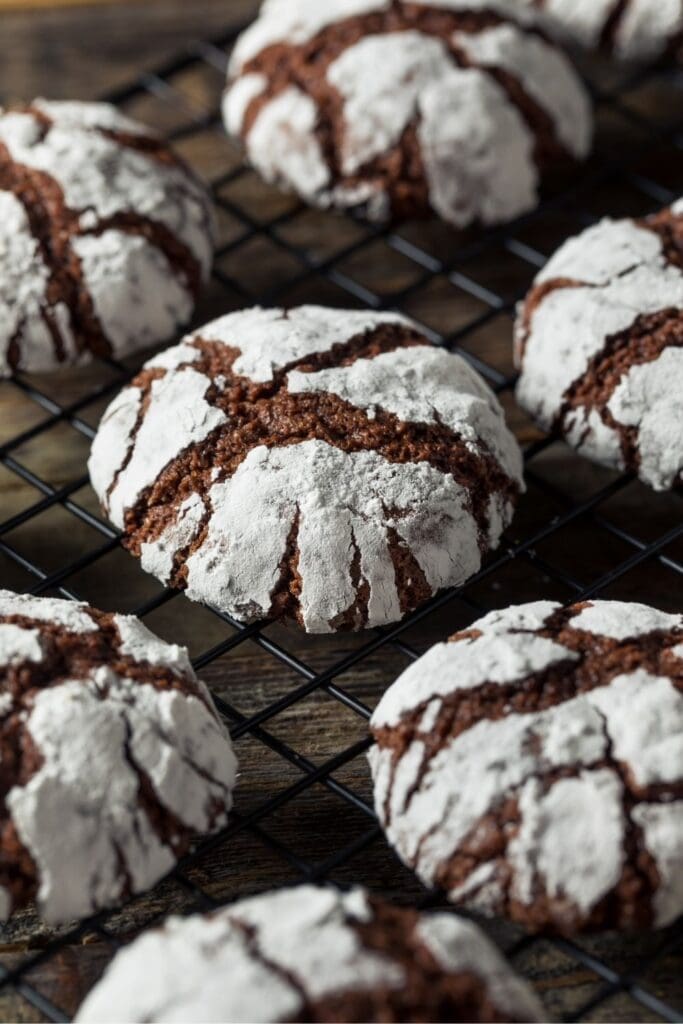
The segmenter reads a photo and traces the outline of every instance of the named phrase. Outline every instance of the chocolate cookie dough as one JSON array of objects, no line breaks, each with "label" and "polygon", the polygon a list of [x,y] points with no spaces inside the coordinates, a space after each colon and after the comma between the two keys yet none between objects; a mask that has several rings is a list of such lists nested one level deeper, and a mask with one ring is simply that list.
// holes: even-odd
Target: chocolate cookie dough
[{"label": "chocolate cookie dough", "polygon": [[184,649],[160,641],[135,617],[101,613],[85,605],[59,600],[31,598],[0,590],[0,771],[3,784],[0,811],[0,919],[35,898],[42,917],[53,924],[87,916],[150,887],[171,869],[197,834],[214,830],[226,823],[236,776],[236,762],[228,736],[213,709],[208,691],[196,678]]},{"label": "chocolate cookie dough", "polygon": [[586,157],[591,143],[592,118],[588,96],[566,56],[528,24],[533,16],[514,0],[410,0],[266,0],[255,23],[238,40],[231,61],[223,112],[228,130],[243,139],[249,159],[267,181],[289,188],[310,203],[322,207],[361,208],[373,221],[435,214],[459,228],[475,221],[490,224],[508,220],[536,206],[541,179],[546,172]]},{"label": "chocolate cookie dough", "polygon": [[371,726],[376,742],[370,753],[377,813],[391,844],[427,885],[444,889],[452,901],[488,914],[504,915],[532,930],[572,933],[600,929],[642,929],[668,925],[683,913],[683,616],[667,614],[642,605],[597,601],[564,608],[546,601],[491,613],[465,631],[438,645],[410,667],[386,693],[374,713]]},{"label": "chocolate cookie dough", "polygon": [[302,886],[248,899],[210,915],[169,919],[162,928],[147,932],[120,953],[80,1009],[77,1022],[243,1021],[310,1021],[343,1022],[533,1021],[547,1019],[542,1007],[526,984],[516,977],[476,925],[450,914],[424,915],[384,904],[357,888],[344,895],[331,888]]},{"label": "chocolate cookie dough", "polygon": [[37,100],[25,109],[0,110],[0,378],[21,370],[35,373],[98,356],[118,357],[172,338],[191,316],[197,294],[208,275],[212,258],[212,214],[209,196],[182,161],[149,130],[105,104]]},{"label": "chocolate cookie dough", "polygon": [[563,245],[544,268],[519,311],[516,329],[516,360],[521,372],[517,390],[518,401],[544,429],[559,433],[582,454],[608,466],[636,472],[643,481],[658,491],[681,487],[683,463],[683,200],[655,215],[639,220],[604,220]]},{"label": "chocolate cookie dough", "polygon": [[521,455],[494,394],[463,359],[430,344],[413,323],[397,315],[303,307],[289,311],[257,309],[226,315],[151,361],[114,402],[102,420],[89,463],[92,483],[111,521],[125,532],[125,544],[157,578],[246,623],[268,617],[296,619],[309,633],[355,630],[393,622],[444,587],[460,584],[479,569],[483,556],[498,544],[522,485]]}]

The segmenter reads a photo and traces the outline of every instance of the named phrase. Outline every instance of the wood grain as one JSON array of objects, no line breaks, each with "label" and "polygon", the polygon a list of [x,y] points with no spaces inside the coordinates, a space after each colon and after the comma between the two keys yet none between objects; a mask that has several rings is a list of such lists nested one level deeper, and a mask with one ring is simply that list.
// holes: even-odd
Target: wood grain
[{"label": "wood grain", "polygon": [[[145,4],[1,15],[3,60],[0,64],[0,97],[26,99],[39,92],[55,96],[97,96],[201,37],[220,34],[231,21],[243,21],[257,6],[252,0],[170,0]],[[280,848],[269,847],[259,833],[238,827],[225,843],[198,859],[188,874],[216,900],[229,900],[297,879],[297,859],[316,871],[348,845],[372,833],[369,774],[361,753],[334,771],[334,781],[351,789],[362,803],[354,807],[322,784],[305,791],[261,823]],[[544,597],[568,601],[574,595],[563,574],[591,585],[634,550],[609,529],[583,518],[537,544],[527,557],[506,563],[406,634],[405,641],[419,651],[471,621],[477,610]],[[302,778],[301,767],[274,749],[281,744],[317,766],[366,737],[366,722],[323,688],[288,707],[236,743],[242,772],[236,810],[243,819]],[[204,668],[207,683],[242,716],[250,716],[293,694],[311,672],[322,672],[367,644],[368,637],[311,638],[293,629],[270,626],[263,635],[301,661],[302,673],[277,661],[257,640],[247,641]],[[415,286],[401,307],[435,330],[450,334],[487,310],[484,301],[444,274],[420,284],[422,269],[381,239],[348,257],[339,257],[338,270],[390,299],[399,288]],[[331,259],[365,236],[362,224],[299,208],[295,200],[268,188],[250,173],[225,187],[223,194],[260,222],[289,213],[278,229],[281,238],[315,260]],[[535,475],[506,542],[524,542],[575,501],[591,496],[614,477],[555,444],[532,463]],[[302,264],[265,235],[257,231],[247,244],[219,258],[219,268],[248,292],[280,285],[282,301],[351,303],[348,292],[314,274],[302,277]],[[0,536],[0,540],[50,574],[100,548],[105,538],[59,503]],[[535,984],[553,1018],[572,1016],[603,984],[595,973],[543,940],[516,955],[515,963]],[[92,931],[39,964],[25,979],[70,1015],[111,956],[111,947]],[[127,611],[159,594],[160,588],[119,548],[64,580],[80,596],[105,609]],[[57,489],[83,478],[88,441],[68,423],[58,423],[10,453],[23,466]],[[159,127],[173,127],[187,120],[186,104],[198,111],[214,110],[223,84],[221,71],[202,63],[173,78],[173,93],[138,98],[128,109]],[[681,522],[683,500],[630,484],[599,509],[606,521],[649,541]],[[397,901],[419,901],[422,891],[378,836],[331,876],[338,882],[362,882]],[[178,595],[145,619],[162,636],[187,645],[195,656],[226,639],[231,631],[209,612]],[[613,155],[638,153],[639,169],[683,192],[683,167],[666,147],[644,142],[635,122],[603,117],[598,144]],[[370,709],[406,663],[405,653],[390,645],[336,678],[334,684]],[[603,596],[645,600],[676,611],[683,607],[679,583],[663,563],[653,559],[609,585]],[[530,282],[534,267],[499,247],[471,260],[460,269],[483,287],[512,298]],[[169,881],[113,916],[108,925],[113,934],[127,938],[159,916],[191,907],[187,890]],[[641,971],[667,935],[622,938],[608,936],[582,941],[581,946],[619,970]],[[201,173],[213,180],[240,161],[239,151],[215,128],[183,138],[179,148]],[[6,925],[0,950],[0,964],[12,970],[55,937],[29,908]],[[32,382],[64,406],[107,384],[116,392],[116,376],[97,364]],[[503,373],[511,373],[510,313],[503,311],[467,336],[463,345]],[[44,421],[47,415],[22,389],[0,382],[0,444]],[[547,255],[576,227],[575,211],[559,209],[519,231],[517,241]],[[645,212],[653,202],[629,185],[611,185],[582,195],[582,213]],[[679,947],[648,968],[643,983],[660,998],[683,1006],[683,963]],[[36,488],[0,461],[0,522],[24,512],[43,498]],[[449,256],[457,239],[442,224],[403,225],[400,236],[438,259]],[[658,1018],[622,993],[589,1015],[592,1020],[644,1021]],[[197,322],[244,303],[238,291],[214,285],[203,300]],[[1,1020],[43,1020],[20,991],[1,989]],[[629,96],[641,112],[662,117],[675,103],[675,93],[646,88]],[[0,585],[17,589],[31,588],[36,579],[0,549]],[[539,436],[507,392],[502,396],[516,434],[525,443]],[[223,210],[219,226],[222,246],[239,239],[246,229],[240,219]],[[486,926],[506,950],[520,937],[516,930],[496,922]],[[71,499],[88,513],[98,514],[95,496],[85,483]],[[105,398],[82,408],[81,417],[95,427],[107,402]],[[681,544],[666,554],[682,558]]]}]

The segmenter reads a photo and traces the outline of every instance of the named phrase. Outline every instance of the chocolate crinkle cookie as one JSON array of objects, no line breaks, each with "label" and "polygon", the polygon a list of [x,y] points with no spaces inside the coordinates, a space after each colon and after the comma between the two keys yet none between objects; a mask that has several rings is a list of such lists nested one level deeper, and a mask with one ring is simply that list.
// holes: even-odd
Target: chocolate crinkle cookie
[{"label": "chocolate crinkle cookie", "polygon": [[535,30],[524,26],[533,16],[514,0],[266,0],[255,23],[238,39],[231,62],[223,112],[228,130],[243,139],[249,159],[266,180],[291,189],[309,203],[322,207],[361,208],[372,220],[425,216],[434,213],[458,228],[476,221],[489,225],[514,217],[536,206],[540,180],[546,172],[586,157],[591,143],[592,117],[588,96],[566,56]]},{"label": "chocolate crinkle cookie", "polygon": [[467,630],[436,646],[410,667],[386,693],[371,719],[376,744],[370,751],[377,813],[393,847],[426,884],[446,890],[452,901],[488,914],[504,915],[534,931],[575,932],[602,929],[640,929],[667,925],[683,913],[683,618],[636,604],[597,601],[564,608],[546,601],[491,613]]},{"label": "chocolate crinkle cookie", "polygon": [[306,885],[247,899],[209,915],[169,919],[162,928],[146,932],[118,955],[77,1015],[78,1022],[143,1022],[182,1021],[262,1022],[297,1021],[345,1022],[534,1021],[548,1019],[530,988],[516,976],[476,925],[450,914],[427,915],[386,905],[357,888],[344,895],[334,889]]},{"label": "chocolate crinkle cookie", "polygon": [[683,476],[683,199],[647,219],[604,220],[563,245],[540,273],[519,312],[516,330],[516,359],[521,372],[517,390],[518,401],[544,429],[559,433],[579,452],[607,466],[634,472],[647,484],[659,491],[681,487]]},{"label": "chocolate crinkle cookie", "polygon": [[196,834],[214,830],[225,824],[236,776],[236,763],[228,735],[215,714],[208,691],[196,678],[184,649],[161,642],[135,617],[101,613],[80,603],[27,597],[0,590],[0,774],[3,782],[0,815],[0,918],[36,898],[42,918],[53,924],[84,917],[151,887],[170,870]]},{"label": "chocolate crinkle cookie", "polygon": [[669,56],[683,60],[683,0],[578,0],[517,0],[536,14],[539,24],[551,34],[561,40],[591,50],[598,50],[624,61],[643,62]]},{"label": "chocolate crinkle cookie", "polygon": [[209,195],[182,161],[149,130],[105,104],[37,100],[27,108],[0,111],[0,378],[19,370],[37,372],[99,356],[118,357],[172,338],[189,319],[202,283],[208,276],[212,258],[213,215]]},{"label": "chocolate crinkle cookie", "polygon": [[245,622],[268,618],[294,617],[308,632],[324,633],[392,623],[442,588],[461,583],[479,569],[484,554],[498,544],[522,486],[521,454],[492,391],[463,359],[430,344],[413,323],[397,315],[342,311],[310,306],[288,311],[258,308],[224,316],[151,361],[109,407],[94,442],[89,465],[92,483],[113,523],[124,531],[127,546],[162,583],[187,590],[188,595]]}]

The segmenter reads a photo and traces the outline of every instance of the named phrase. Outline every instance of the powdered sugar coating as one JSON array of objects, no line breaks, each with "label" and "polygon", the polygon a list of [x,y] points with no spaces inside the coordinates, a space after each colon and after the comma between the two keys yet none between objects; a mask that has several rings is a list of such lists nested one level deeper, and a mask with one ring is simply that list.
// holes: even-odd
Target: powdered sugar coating
[{"label": "powdered sugar coating", "polygon": [[[93,348],[122,355],[171,337],[191,314],[197,284],[208,276],[212,255],[211,200],[190,171],[154,140],[146,149],[151,132],[107,105],[38,100],[24,111],[0,111],[0,157],[9,169],[7,191],[1,191],[0,250],[0,377],[18,369],[36,371],[87,358]],[[49,216],[32,223],[32,190],[44,196]],[[74,292],[82,288],[92,304],[94,320],[84,317],[85,305],[75,303]],[[59,238],[59,244],[51,244],[52,233]]]},{"label": "powdered sugar coating", "polygon": [[[81,1008],[77,1021],[147,1020],[152,1021],[273,1021],[298,1019],[310,1003],[380,988],[390,995],[407,981],[405,966],[389,945],[384,953],[377,952],[367,946],[357,928],[371,924],[376,914],[365,893],[357,888],[345,894],[330,889],[301,886],[243,900],[208,917],[170,918],[161,929],[147,932],[121,952]],[[470,972],[484,981],[489,998],[514,1020],[543,1019],[543,1009],[526,985],[518,979],[475,925],[449,915],[420,916],[414,926],[415,937],[446,973]]]},{"label": "powdered sugar coating", "polygon": [[[205,401],[205,394],[210,384],[207,378],[188,367],[177,375],[168,375],[152,383],[150,402],[136,438],[136,444],[132,457],[119,477],[109,497],[109,514],[116,526],[123,527],[125,510],[133,506],[144,489],[150,486],[172,458],[189,445],[200,442],[225,421],[225,415]],[[109,462],[112,452],[108,445],[109,430],[102,436],[95,437],[90,460],[96,467],[100,463],[97,473],[102,472],[105,465],[116,470],[118,466]],[[173,410],[175,414],[169,418],[169,410]],[[117,455],[121,448],[117,446]]]},{"label": "powdered sugar coating", "polygon": [[42,623],[53,624],[63,627],[71,633],[80,633],[95,632],[97,625],[92,617],[86,604],[58,599],[35,598],[28,595],[19,595],[7,590],[0,590],[0,617],[19,616],[23,618],[35,620]]},{"label": "powdered sugar coating", "polygon": [[[302,306],[287,310],[256,307],[224,316],[204,326],[186,340],[201,339],[220,342],[240,351],[233,365],[235,373],[258,382],[271,382],[277,372],[305,356],[330,349],[383,324],[411,326],[411,322],[405,317],[395,313],[331,309],[320,306]],[[152,365],[163,365],[156,359]]]},{"label": "powdered sugar coating", "polygon": [[28,661],[37,662],[42,661],[43,653],[39,631],[34,629],[28,629],[11,624],[0,623],[0,670],[5,667],[18,665]]},{"label": "powdered sugar coating", "polygon": [[585,156],[591,144],[591,125],[584,94],[576,88],[575,72],[561,52],[549,49],[544,40],[533,34],[520,32],[514,25],[502,24],[478,33],[460,33],[455,42],[473,62],[485,68],[497,68],[519,77],[524,88],[535,101],[549,112],[556,126],[558,136],[569,152]]},{"label": "powdered sugar coating", "polygon": [[591,602],[572,618],[572,628],[581,630],[618,640],[636,638],[658,630],[667,631],[683,627],[683,614],[670,614],[643,604],[614,601]]},{"label": "powdered sugar coating", "polygon": [[[683,307],[683,270],[667,256],[662,233],[650,222],[604,220],[563,245],[536,279],[537,292],[533,290],[520,313],[517,331],[517,355],[522,369],[516,397],[545,430],[557,429],[582,453],[611,467],[635,469],[643,481],[659,491],[679,485],[683,466],[683,417],[678,399],[683,381],[683,360],[674,335],[676,319]],[[665,331],[671,323],[669,338],[654,343],[644,356],[634,343],[632,356],[619,355],[638,335]],[[619,369],[595,398],[585,388],[578,399],[573,397],[597,364],[595,393],[620,357]]]},{"label": "powdered sugar coating", "polygon": [[188,596],[226,610],[239,619],[251,621],[267,617],[294,520],[298,515],[299,572],[302,578],[300,602],[303,625],[308,633],[329,632],[332,620],[354,604],[356,594],[350,571],[354,548],[360,552],[360,570],[370,589],[367,626],[399,620],[401,611],[396,578],[388,547],[388,530],[395,530],[414,554],[433,592],[473,574],[481,561],[476,526],[467,507],[467,494],[454,480],[424,463],[392,465],[373,452],[345,453],[317,440],[279,449],[255,448],[228,481],[214,485],[208,497],[213,512],[203,544],[188,560]]},{"label": "powdered sugar coating", "polygon": [[[129,529],[163,474],[188,453],[201,451],[202,482],[154,499],[158,507],[169,504],[162,527],[142,532],[139,551],[143,566],[167,584],[177,582],[178,565],[183,565],[182,585],[190,596],[248,622],[269,616],[293,551],[297,576],[297,619],[310,633],[355,628],[397,621],[405,611],[405,584],[395,562],[407,551],[427,594],[466,580],[481,564],[482,550],[496,546],[511,517],[515,489],[522,487],[522,458],[493,393],[461,358],[430,346],[409,321],[397,315],[303,307],[289,311],[253,309],[219,318],[148,364],[141,378],[117,398],[103,420],[89,459],[92,483],[115,525]],[[281,394],[295,401],[332,399],[357,418],[356,439],[375,428],[379,439],[349,445],[338,425],[330,433],[311,404],[284,413],[290,431],[267,443],[262,425],[252,430],[224,470],[221,452],[231,451],[231,432]],[[236,384],[272,396],[231,410],[230,401]],[[443,463],[461,445],[471,476],[456,477]],[[402,424],[415,431],[415,447],[393,455]],[[383,336],[388,350],[353,355],[354,346],[370,343]],[[430,431],[447,434],[436,457]],[[207,347],[218,371],[200,362]]]},{"label": "powdered sugar coating", "polygon": [[84,236],[73,241],[73,249],[79,259],[85,286],[91,295],[94,311],[100,323],[106,324],[107,335],[115,353],[121,354],[130,351],[130,339],[135,338],[135,348],[148,348],[162,339],[171,338],[190,318],[194,305],[193,298],[185,283],[177,278],[166,256],[146,239],[129,235],[120,231],[110,230],[95,236]]},{"label": "powdered sugar coating", "polygon": [[[163,643],[132,616],[111,616],[112,638],[106,641],[93,611],[65,601],[27,598],[0,592],[0,618],[15,616],[31,621],[31,626],[0,622],[0,674],[20,667],[29,679],[33,662],[48,664],[26,699],[16,681],[2,716],[13,715],[3,726],[2,744],[38,752],[38,758],[20,782],[11,783],[4,802],[3,819],[12,826],[35,866],[36,897],[42,917],[53,924],[83,917],[151,887],[173,866],[191,834],[212,831],[226,822],[236,778],[236,761],[226,732],[211,707],[209,693],[195,677],[185,649]],[[59,659],[51,678],[54,645],[62,636],[86,640],[92,636],[95,643],[112,644],[111,658],[118,670],[100,662],[99,648],[83,646],[78,677],[59,677],[65,671]],[[158,683],[160,672],[176,678],[172,686]],[[9,900],[5,917],[13,908]]]},{"label": "powdered sugar coating", "polygon": [[630,61],[651,61],[662,55],[683,31],[683,0],[626,0],[616,22],[610,30],[610,39],[605,44],[605,34],[616,7],[615,0],[540,0],[521,0],[534,10],[542,24],[559,38],[593,50],[606,46],[613,55],[620,59]]},{"label": "powdered sugar coating", "polygon": [[[293,73],[287,86],[281,85],[287,54],[277,60],[277,84],[269,95],[272,47],[290,47],[293,54],[317,36],[323,40],[340,24],[372,15],[389,14],[393,6],[385,0],[337,0],[323,5],[307,0],[268,0],[253,25],[238,40],[230,65],[230,80],[224,103],[225,123],[231,134],[243,136],[249,157],[266,180],[294,190],[308,202],[323,207],[363,206],[368,218],[385,219],[394,205],[389,184],[384,180],[380,162],[403,149],[405,134],[415,130],[419,152],[412,165],[422,163],[430,209],[459,228],[475,220],[491,224],[516,216],[535,205],[540,175],[535,153],[537,136],[522,108],[496,78],[499,70],[517,81],[535,109],[543,111],[551,134],[571,158],[583,158],[589,150],[592,125],[588,98],[566,58],[541,36],[528,34],[519,26],[532,18],[515,0],[445,0],[420,6],[454,15],[480,14],[484,19],[483,28],[445,36],[443,29],[431,29],[410,4],[401,5],[399,13],[408,20],[400,29],[375,29],[348,42],[320,70],[323,92],[335,96],[339,116],[320,104],[313,84]],[[323,133],[328,145],[336,147],[333,161],[321,143],[320,122],[341,120],[337,141],[333,130]],[[508,19],[488,27],[486,18]]]},{"label": "powdered sugar coating", "polygon": [[293,393],[314,392],[332,393],[373,415],[382,409],[397,416],[400,420],[428,424],[443,423],[466,441],[475,444],[482,439],[502,464],[516,467],[518,475],[522,472],[518,447],[511,436],[500,432],[500,413],[498,405],[484,381],[464,360],[456,359],[445,349],[431,347],[420,350],[419,357],[413,349],[400,349],[379,355],[372,359],[359,359],[350,365],[303,373],[294,370],[288,376],[288,387]]},{"label": "powdered sugar coating", "polygon": [[[654,820],[652,844],[643,829],[644,848],[653,861],[658,879],[637,914],[650,915],[655,926],[667,925],[683,912],[683,891],[674,878],[682,870],[683,822],[674,799],[683,778],[683,694],[680,670],[666,653],[655,672],[648,650],[676,653],[676,637],[683,635],[683,615],[668,615],[640,605],[599,602],[562,611],[560,606],[544,602],[490,615],[472,625],[471,632],[432,649],[405,672],[381,699],[370,724],[379,743],[370,750],[376,809],[391,843],[427,884],[445,883],[452,899],[488,913],[512,913],[517,920],[574,930],[588,925],[608,897],[617,901],[621,879],[632,869],[628,841],[629,823]],[[533,680],[579,678],[585,657],[599,658],[604,643],[642,650],[641,661],[619,673],[618,651],[591,670],[591,686],[573,695],[570,687],[559,688],[547,706],[516,708],[514,693],[533,692]],[[495,687],[506,687],[501,716],[483,707],[461,730],[446,729],[444,739],[427,753],[427,743],[461,693],[475,707],[480,691],[495,708]],[[506,833],[497,816],[511,814],[515,827]],[[490,832],[501,827],[500,847]],[[567,626],[552,625],[560,614]],[[565,627],[564,642],[553,639]]]}]

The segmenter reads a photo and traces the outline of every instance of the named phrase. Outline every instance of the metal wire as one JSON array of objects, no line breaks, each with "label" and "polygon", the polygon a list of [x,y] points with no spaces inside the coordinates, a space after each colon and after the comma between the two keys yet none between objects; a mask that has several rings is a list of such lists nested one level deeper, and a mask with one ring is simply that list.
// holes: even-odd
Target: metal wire
[{"label": "metal wire", "polygon": [[[240,834],[248,834],[286,864],[296,878],[323,881],[383,840],[368,799],[334,775],[364,755],[370,741],[358,740],[317,764],[272,731],[273,720],[315,693],[325,693],[341,711],[367,719],[371,710],[340,682],[385,648],[410,661],[419,655],[412,640],[438,611],[456,607],[471,620],[494,605],[497,581],[506,571],[525,581],[535,587],[558,589],[571,601],[607,593],[641,567],[667,574],[672,592],[679,595],[683,568],[675,543],[683,538],[683,515],[656,516],[663,528],[650,537],[612,514],[613,503],[628,499],[634,485],[630,477],[595,471],[593,485],[576,494],[546,470],[547,459],[559,459],[570,476],[573,456],[550,438],[536,438],[526,449],[527,482],[552,512],[527,531],[513,529],[507,542],[463,588],[441,594],[399,625],[370,633],[351,651],[320,672],[272,637],[265,623],[246,627],[214,609],[226,636],[194,658],[199,671],[243,645],[254,644],[300,681],[284,695],[247,716],[215,694],[217,710],[227,721],[236,744],[248,736],[298,773],[296,780],[246,813],[234,813],[226,830],[204,842],[178,865],[169,878],[185,894],[187,909],[208,909],[217,902],[192,872],[199,859],[216,850],[227,850]],[[478,337],[503,317],[507,336],[515,304],[547,256],[533,240],[538,228],[559,217],[566,236],[595,220],[597,197],[627,191],[638,206],[652,209],[683,194],[683,118],[642,115],[634,98],[656,86],[672,112],[683,111],[683,77],[677,71],[658,69],[634,74],[623,72],[605,88],[589,72],[587,80],[601,121],[617,118],[645,141],[627,158],[599,143],[599,156],[568,185],[549,194],[535,211],[509,225],[460,238],[450,233],[446,245],[434,245],[427,232],[368,226],[351,218],[350,241],[324,256],[290,239],[288,231],[306,212],[296,201],[270,217],[258,217],[232,194],[250,170],[239,163],[213,177],[216,205],[236,224],[236,234],[218,250],[214,283],[229,304],[275,303],[301,291],[314,300],[321,284],[333,288],[352,305],[408,310],[418,322],[433,285],[441,282],[475,311],[449,331],[422,324],[431,340],[465,356],[505,400],[514,386],[514,375],[500,346],[480,355]],[[133,371],[108,360],[107,380],[65,405],[21,375],[3,387],[16,389],[43,414],[37,423],[0,442],[0,466],[36,494],[28,508],[0,520],[0,555],[31,577],[30,593],[80,597],[72,578],[96,565],[119,546],[119,534],[85,506],[78,493],[88,484],[84,466],[72,481],[58,488],[26,465],[21,450],[65,424],[89,442],[94,434],[88,411],[112,397]],[[105,98],[128,108],[146,99],[169,109],[175,126],[167,136],[181,145],[206,133],[222,134],[217,98],[237,27],[216,40],[194,43],[182,54]],[[520,964],[539,943],[549,944],[595,980],[589,996],[564,1019],[620,1019],[609,1010],[616,997],[629,996],[644,1014],[670,1021],[682,1020],[683,1006],[667,1005],[647,983],[661,959],[683,947],[683,920],[661,936],[634,968],[622,969],[618,937],[604,959],[587,943],[524,937],[506,951]],[[274,813],[319,786],[353,809],[368,824],[360,833],[343,838],[334,853],[317,859],[315,834],[304,858],[271,833]],[[115,951],[120,941],[110,924],[115,914],[103,914],[53,938],[12,967],[0,967],[0,995],[10,988],[51,1021],[69,1020],[69,1014],[43,992],[34,975],[69,946],[92,934]],[[49,570],[11,541],[13,533],[52,509],[60,509],[98,533],[100,544],[75,559],[65,557]],[[256,241],[264,241],[288,260],[292,269],[285,280],[260,288],[223,267]],[[407,284],[384,291],[356,278],[348,266],[377,247],[409,269]],[[597,576],[589,579],[572,566],[576,543],[562,541],[575,529],[604,540],[610,551]],[[199,105],[177,82],[190,73],[211,80],[212,101]],[[666,179],[638,165],[650,150],[667,148]],[[164,590],[133,611],[143,617],[182,597]],[[520,286],[512,290],[496,283],[509,271]],[[647,601],[647,584],[638,576],[639,596]],[[558,559],[557,539],[571,557]],[[358,880],[373,884],[359,869]],[[526,583],[519,601],[529,597]]]}]

